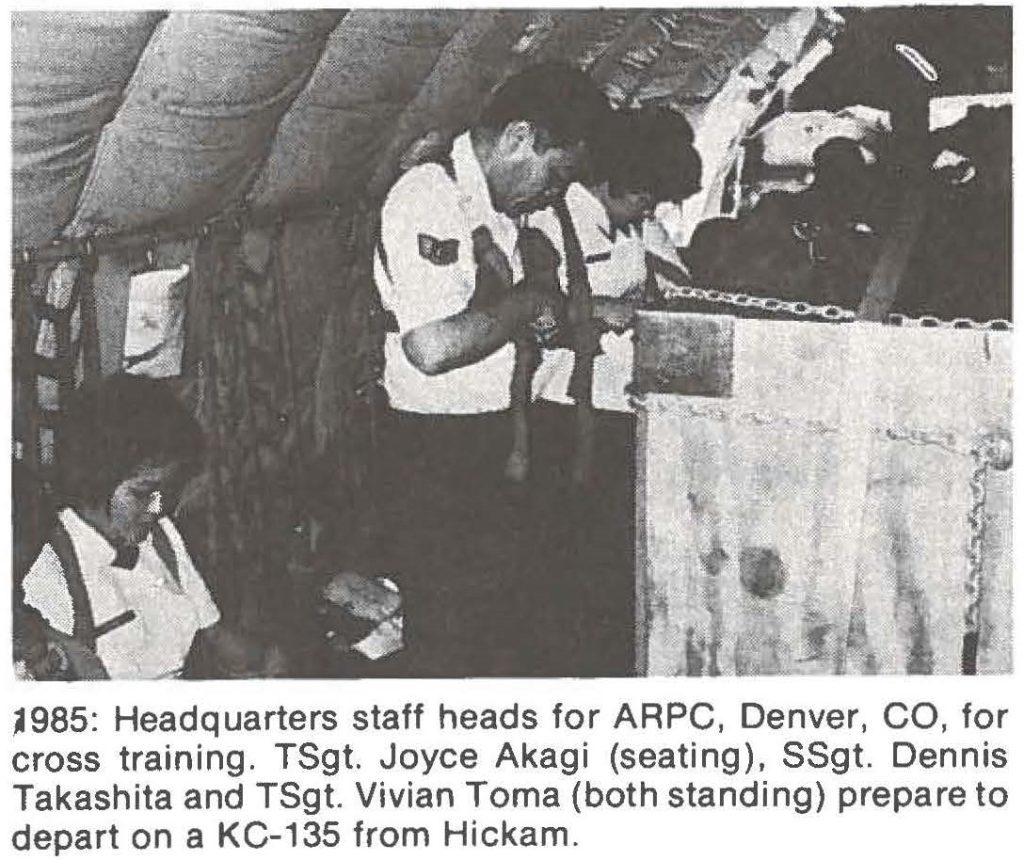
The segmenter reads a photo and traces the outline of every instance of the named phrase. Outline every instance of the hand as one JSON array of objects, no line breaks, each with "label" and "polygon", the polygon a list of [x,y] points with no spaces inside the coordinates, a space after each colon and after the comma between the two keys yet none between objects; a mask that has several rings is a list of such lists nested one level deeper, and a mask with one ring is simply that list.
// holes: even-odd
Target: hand
[{"label": "hand", "polygon": [[352,572],[343,572],[333,575],[321,591],[321,597],[328,602],[347,610],[357,617],[378,622],[396,613],[401,605],[400,593],[382,583],[379,579],[371,578]]},{"label": "hand", "polygon": [[470,308],[486,308],[496,306],[512,287],[513,275],[511,266],[506,255],[494,241],[489,229],[482,226],[473,231],[473,255],[477,268],[474,294],[469,303]]},{"label": "hand", "polygon": [[546,348],[551,346],[558,337],[560,327],[557,319],[551,311],[546,310],[529,325],[539,345]]},{"label": "hand", "polygon": [[31,633],[22,632],[15,635],[14,648],[15,665],[21,677],[39,681],[56,680],[81,680],[104,679],[108,677],[105,668],[96,653],[74,638],[60,633],[44,624],[40,629]]},{"label": "hand", "polygon": [[536,318],[530,323],[530,327],[540,346],[547,348],[552,346],[558,338],[562,328],[565,309],[565,300],[561,293],[549,293],[542,298],[540,310]]}]

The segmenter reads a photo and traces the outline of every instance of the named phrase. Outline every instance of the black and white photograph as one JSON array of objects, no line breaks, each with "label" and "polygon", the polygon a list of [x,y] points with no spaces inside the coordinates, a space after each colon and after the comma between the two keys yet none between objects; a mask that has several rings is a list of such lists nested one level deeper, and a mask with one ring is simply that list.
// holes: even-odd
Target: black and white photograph
[{"label": "black and white photograph", "polygon": [[726,676],[1011,674],[1012,668],[1012,8],[1008,6],[774,7],[770,8],[41,10],[11,13],[12,660],[19,679],[606,678]]}]

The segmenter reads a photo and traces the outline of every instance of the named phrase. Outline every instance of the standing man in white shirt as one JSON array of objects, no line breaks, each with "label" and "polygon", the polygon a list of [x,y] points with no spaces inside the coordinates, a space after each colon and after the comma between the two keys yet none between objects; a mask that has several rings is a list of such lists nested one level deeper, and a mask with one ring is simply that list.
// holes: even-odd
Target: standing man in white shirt
[{"label": "standing man in white shirt", "polygon": [[386,339],[384,382],[391,406],[383,443],[383,488],[395,565],[402,579],[409,647],[407,674],[422,676],[515,675],[530,673],[543,643],[532,642],[527,625],[536,601],[520,580],[531,536],[527,531],[529,491],[504,479],[504,460],[509,450],[510,428],[507,412],[514,356],[513,337],[523,326],[558,315],[551,294],[518,287],[496,302],[473,303],[477,280],[473,236],[489,235],[491,253],[514,282],[523,277],[516,249],[518,218],[547,207],[580,173],[591,131],[609,107],[588,76],[568,66],[550,63],[533,66],[510,78],[496,91],[472,128],[454,140],[449,159],[412,168],[391,188],[381,214],[381,239],[375,259],[375,278],[385,309],[393,314],[398,327]]}]

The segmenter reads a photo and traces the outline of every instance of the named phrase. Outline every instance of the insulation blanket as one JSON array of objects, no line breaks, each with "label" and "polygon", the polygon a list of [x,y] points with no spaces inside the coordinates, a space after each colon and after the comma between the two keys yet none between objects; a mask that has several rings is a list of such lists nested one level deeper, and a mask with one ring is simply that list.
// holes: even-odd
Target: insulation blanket
[{"label": "insulation blanket", "polygon": [[59,12],[43,13],[17,13],[12,16],[11,140],[12,144],[12,228],[16,242],[39,243],[53,239],[70,220],[92,164],[102,128],[113,119],[123,99],[123,93],[150,38],[163,16],[154,12]]},{"label": "insulation blanket", "polygon": [[681,314],[641,314],[635,372],[639,412],[638,655],[641,672],[649,675],[880,673],[960,673],[968,650],[980,673],[1010,670],[1011,334],[1004,332],[943,329],[902,329],[869,324],[828,325]]},{"label": "insulation blanket", "polygon": [[774,67],[792,62],[818,11],[789,9],[645,10],[414,9],[232,10],[153,12],[20,12],[11,17],[13,232],[16,246],[40,246],[57,237],[192,226],[226,211],[346,203],[354,196],[382,197],[395,179],[401,154],[426,132],[449,138],[472,122],[493,86],[523,65],[550,59],[568,60],[587,68],[616,101],[662,101],[679,97],[690,103],[710,98],[753,51],[742,80],[762,88],[775,86]]}]

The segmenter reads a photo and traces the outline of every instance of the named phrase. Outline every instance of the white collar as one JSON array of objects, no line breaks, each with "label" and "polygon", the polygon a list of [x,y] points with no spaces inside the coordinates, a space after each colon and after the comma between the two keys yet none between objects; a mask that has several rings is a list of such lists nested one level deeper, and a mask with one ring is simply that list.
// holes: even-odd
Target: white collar
[{"label": "white collar", "polygon": [[474,224],[487,224],[493,228],[496,227],[514,245],[517,229],[514,221],[503,214],[494,209],[492,200],[484,172],[472,143],[471,133],[467,131],[457,137],[452,143],[452,163],[454,170],[456,183],[460,193],[460,206]]},{"label": "white collar", "polygon": [[595,225],[606,239],[614,244],[619,239],[634,241],[642,237],[644,228],[650,221],[646,220],[639,226],[631,224],[624,228],[613,228],[606,208],[601,200],[588,188],[580,183],[574,183],[568,190],[566,196],[572,213],[581,212],[587,223]]},{"label": "white collar", "polygon": [[452,147],[452,160],[457,184],[462,192],[493,209],[492,203],[484,172],[474,149],[470,132],[466,131],[454,140]]},{"label": "white collar", "polygon": [[113,545],[93,526],[84,520],[78,512],[71,508],[63,508],[58,516],[72,540],[80,565],[87,562],[100,565],[108,565],[115,560],[117,554]]},{"label": "white collar", "polygon": [[[589,189],[581,183],[573,183],[566,191],[566,203],[570,213],[585,255],[604,252],[620,238],[620,232],[613,229],[607,210],[601,200]],[[622,233],[628,240],[630,233]]]},{"label": "white collar", "polygon": [[[117,550],[109,540],[72,508],[64,508],[57,515],[71,538],[80,564],[92,564],[100,566],[111,566],[117,557]],[[152,544],[153,540],[151,532],[137,545],[140,552]],[[159,524],[166,529],[169,521],[164,517],[160,517]]]},{"label": "white collar", "polygon": [[612,233],[610,218],[601,200],[589,189],[581,183],[577,182],[571,184],[566,192],[566,202],[570,211],[574,216],[574,220],[594,226],[603,231],[605,235],[610,237]]}]

